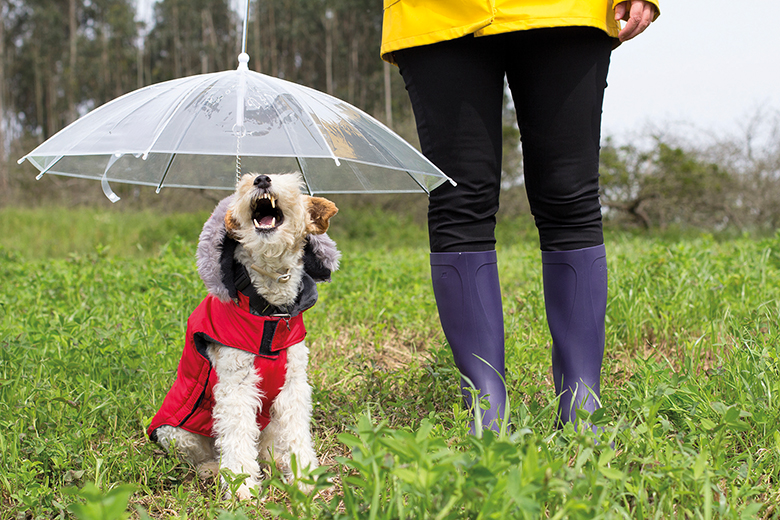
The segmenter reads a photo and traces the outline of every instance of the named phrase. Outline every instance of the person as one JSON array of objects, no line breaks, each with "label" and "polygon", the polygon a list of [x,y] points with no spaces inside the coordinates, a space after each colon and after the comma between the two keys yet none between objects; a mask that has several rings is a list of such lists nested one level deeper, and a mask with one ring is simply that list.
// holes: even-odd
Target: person
[{"label": "person", "polygon": [[458,185],[443,184],[430,193],[428,216],[432,285],[442,327],[462,377],[461,386],[466,407],[473,408],[471,385],[490,406],[486,411],[475,405],[483,426],[497,431],[508,415],[505,375],[503,314],[495,247],[495,216],[499,206],[502,147],[502,108],[505,76],[513,99],[522,142],[525,187],[540,241],[545,308],[552,339],[552,371],[558,404],[558,425],[575,420],[577,407],[592,412],[600,406],[600,376],[604,347],[604,324],[607,296],[607,268],[599,199],[598,171],[602,103],[612,48],[642,33],[661,13],[656,0],[626,0],[613,5],[612,0],[553,1],[547,0],[384,0],[381,58],[398,65],[411,101],[423,153]]}]

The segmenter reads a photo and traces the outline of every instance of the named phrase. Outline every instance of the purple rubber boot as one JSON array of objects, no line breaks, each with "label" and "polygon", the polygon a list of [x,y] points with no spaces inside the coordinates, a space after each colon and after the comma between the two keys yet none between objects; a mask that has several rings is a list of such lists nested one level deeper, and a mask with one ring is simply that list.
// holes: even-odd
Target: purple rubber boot
[{"label": "purple rubber boot", "polygon": [[[505,377],[503,312],[495,251],[478,252],[458,252],[430,253],[433,288],[442,327],[453,354],[456,366],[464,377],[461,381],[464,402],[468,408],[472,408],[472,398],[466,378],[470,380],[479,391],[480,399],[486,398],[491,405],[489,410],[482,410],[482,428],[499,432],[499,420],[505,420],[508,415],[506,410],[507,396],[503,378]],[[471,431],[475,434],[475,422],[471,423]]]},{"label": "purple rubber boot", "polygon": [[560,427],[567,422],[576,421],[576,409],[581,408],[591,413],[600,407],[600,378],[604,347],[604,334],[607,293],[607,271],[606,254],[604,245],[570,251],[542,251],[544,293],[547,318],[553,341],[552,352],[552,367],[556,392],[560,397],[558,413]]}]

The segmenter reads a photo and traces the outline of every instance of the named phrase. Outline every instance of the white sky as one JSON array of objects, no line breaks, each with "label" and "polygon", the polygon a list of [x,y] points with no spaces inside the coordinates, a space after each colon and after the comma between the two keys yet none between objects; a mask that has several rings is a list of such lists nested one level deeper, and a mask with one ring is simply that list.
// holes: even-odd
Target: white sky
[{"label": "white sky", "polygon": [[612,135],[621,142],[622,136],[648,128],[685,130],[718,135],[737,134],[757,111],[765,111],[767,115],[780,110],[780,31],[777,26],[780,3],[776,0],[660,0],[661,16],[644,33],[622,45],[613,52],[604,107],[602,130],[603,136]]}]

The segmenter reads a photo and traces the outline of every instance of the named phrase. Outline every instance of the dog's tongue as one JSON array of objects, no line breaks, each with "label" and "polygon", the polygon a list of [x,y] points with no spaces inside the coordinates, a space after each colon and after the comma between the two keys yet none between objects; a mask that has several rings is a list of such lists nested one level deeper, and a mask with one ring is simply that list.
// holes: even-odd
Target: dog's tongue
[{"label": "dog's tongue", "polygon": [[274,224],[274,220],[273,216],[265,216],[260,220],[259,224],[262,226],[270,226]]}]

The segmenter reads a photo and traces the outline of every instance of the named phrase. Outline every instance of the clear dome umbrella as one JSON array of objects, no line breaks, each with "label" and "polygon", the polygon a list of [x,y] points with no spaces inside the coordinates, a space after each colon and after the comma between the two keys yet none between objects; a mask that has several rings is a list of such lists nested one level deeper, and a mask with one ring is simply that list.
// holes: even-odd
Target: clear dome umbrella
[{"label": "clear dome umbrella", "polygon": [[348,193],[394,193],[429,192],[446,181],[456,184],[406,141],[374,118],[344,101],[310,88],[248,70],[249,55],[242,51],[237,70],[196,75],[147,86],[112,100],[75,121],[19,160],[29,160],[40,172],[37,178],[50,174],[101,180],[104,192],[113,201],[119,200],[108,183],[117,182],[154,186],[158,191],[165,187],[205,188],[233,190],[239,173],[278,173],[301,171],[309,194]]}]

